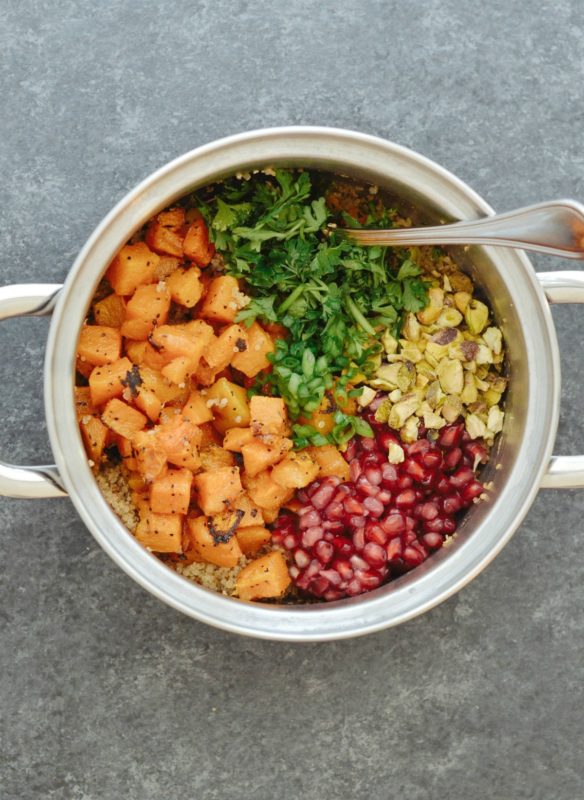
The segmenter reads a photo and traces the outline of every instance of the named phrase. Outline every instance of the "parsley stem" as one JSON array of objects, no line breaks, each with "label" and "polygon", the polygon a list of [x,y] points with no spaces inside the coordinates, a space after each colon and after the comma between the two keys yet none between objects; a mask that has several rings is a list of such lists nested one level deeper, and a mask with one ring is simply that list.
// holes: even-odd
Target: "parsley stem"
[{"label": "parsley stem", "polygon": [[372,336],[376,336],[376,331],[367,320],[354,302],[351,297],[347,296],[345,302],[347,309],[357,324],[367,333]]},{"label": "parsley stem", "polygon": [[300,284],[277,308],[277,314],[281,315],[285,313],[303,293],[305,289],[305,284]]}]

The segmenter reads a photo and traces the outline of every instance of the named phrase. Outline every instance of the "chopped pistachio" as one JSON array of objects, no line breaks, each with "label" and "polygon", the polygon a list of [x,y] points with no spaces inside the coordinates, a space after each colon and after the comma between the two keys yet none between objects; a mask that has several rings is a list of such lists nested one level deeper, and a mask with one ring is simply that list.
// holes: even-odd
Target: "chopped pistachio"
[{"label": "chopped pistachio", "polygon": [[466,371],[464,377],[464,386],[460,396],[461,401],[466,405],[476,402],[478,398],[478,391],[475,379],[471,372]]},{"label": "chopped pistachio", "polygon": [[430,325],[438,319],[442,310],[444,302],[444,291],[438,287],[431,287],[428,293],[429,301],[429,305],[417,314],[417,318],[420,323],[426,325]]},{"label": "chopped pistachio", "polygon": [[472,439],[480,438],[484,437],[486,430],[486,424],[475,414],[470,414],[466,416],[465,424],[466,430]]},{"label": "chopped pistachio", "polygon": [[492,388],[488,388],[485,392],[483,396],[484,401],[486,402],[487,406],[491,407],[498,404],[501,399],[501,393],[497,392]]},{"label": "chopped pistachio", "polygon": [[463,318],[461,313],[455,308],[445,308],[440,315],[436,323],[446,328],[455,328],[461,323]]},{"label": "chopped pistachio", "polygon": [[394,403],[398,402],[402,397],[402,391],[398,388],[389,393],[388,397],[391,402]]},{"label": "chopped pistachio", "polygon": [[493,355],[491,349],[484,344],[478,344],[478,351],[475,358],[477,365],[493,363]]},{"label": "chopped pistachio", "polygon": [[473,290],[473,285],[471,280],[467,275],[460,271],[455,271],[448,276],[453,290],[455,293],[462,292],[466,292],[472,294]]},{"label": "chopped pistachio", "polygon": [[484,331],[482,335],[485,342],[495,355],[501,354],[502,350],[502,333],[497,327],[489,327]]},{"label": "chopped pistachio", "polygon": [[387,398],[381,402],[379,406],[375,412],[375,418],[376,422],[381,423],[387,423],[388,419],[392,406],[392,402]]},{"label": "chopped pistachio", "polygon": [[447,356],[449,351],[448,344],[439,344],[433,341],[429,341],[426,347],[425,357],[428,361],[430,356],[431,357],[439,361],[440,360]]},{"label": "chopped pistachio", "polygon": [[461,398],[455,395],[448,395],[444,401],[441,410],[442,415],[446,421],[450,423],[455,422],[457,418],[461,415],[463,408],[463,404]]},{"label": "chopped pistachio", "polygon": [[445,293],[449,293],[452,292],[452,287],[449,279],[447,274],[443,274],[443,289]]},{"label": "chopped pistachio", "polygon": [[368,386],[363,386],[361,395],[357,399],[358,404],[363,408],[367,407],[373,400],[376,396],[377,393],[376,390]]},{"label": "chopped pistachio", "polygon": [[422,359],[422,354],[416,344],[410,342],[406,342],[406,344],[402,346],[400,355],[404,361],[409,361],[415,364]]},{"label": "chopped pistachio", "polygon": [[411,393],[401,398],[398,402],[394,404],[389,415],[388,424],[393,428],[397,429],[402,428],[409,417],[414,414],[420,402],[420,399],[417,393]]},{"label": "chopped pistachio", "polygon": [[406,423],[400,431],[401,440],[409,443],[417,440],[418,436],[418,432],[419,420],[415,416],[411,416],[406,422]]},{"label": "chopped pistachio", "polygon": [[504,418],[504,412],[496,405],[492,405],[489,410],[487,420],[487,428],[491,433],[496,434],[502,430]]},{"label": "chopped pistachio", "polygon": [[428,386],[426,393],[426,399],[429,404],[431,408],[436,409],[443,399],[444,399],[445,395],[441,388],[439,380],[433,380]]},{"label": "chopped pistachio", "polygon": [[420,324],[413,313],[408,313],[405,320],[402,330],[403,336],[411,342],[417,342],[420,338],[421,329]]},{"label": "chopped pistachio", "polygon": [[392,390],[398,387],[398,375],[402,365],[401,361],[397,361],[389,365],[384,365],[378,368],[375,374],[375,379],[370,382],[373,387],[381,389]]},{"label": "chopped pistachio", "polygon": [[386,329],[383,334],[381,338],[381,342],[384,349],[387,355],[391,355],[396,353],[398,347],[398,343],[396,339],[391,334],[389,329]]},{"label": "chopped pistachio", "polygon": [[446,420],[438,414],[431,410],[423,412],[423,422],[425,427],[429,429],[440,429],[446,425]]},{"label": "chopped pistachio", "polygon": [[444,358],[439,363],[437,369],[437,374],[442,390],[447,394],[459,394],[463,391],[464,381],[463,370],[460,362],[452,359]]},{"label": "chopped pistachio", "polygon": [[488,321],[489,313],[488,307],[480,301],[472,299],[465,312],[465,320],[469,330],[472,334],[476,335],[480,334],[485,327]]},{"label": "chopped pistachio", "polygon": [[469,292],[459,291],[454,294],[454,302],[457,309],[463,314],[465,313],[472,296]]},{"label": "chopped pistachio", "polygon": [[394,442],[391,442],[388,449],[388,459],[389,463],[393,464],[397,464],[401,463],[405,460],[405,456],[403,448],[398,444]]},{"label": "chopped pistachio", "polygon": [[413,363],[410,361],[406,361],[401,367],[397,376],[397,381],[398,387],[402,392],[406,392],[415,385],[416,379],[416,370]]}]

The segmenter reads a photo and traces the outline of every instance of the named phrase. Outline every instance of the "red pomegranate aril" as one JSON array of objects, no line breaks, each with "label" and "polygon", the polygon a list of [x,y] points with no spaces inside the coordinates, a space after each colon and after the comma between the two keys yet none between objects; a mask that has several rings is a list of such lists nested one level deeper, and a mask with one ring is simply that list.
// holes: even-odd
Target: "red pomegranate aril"
[{"label": "red pomegranate aril", "polygon": [[350,559],[350,563],[353,570],[368,570],[368,565],[367,561],[360,556],[355,553]]},{"label": "red pomegranate aril", "polygon": [[344,529],[344,525],[341,521],[337,520],[325,520],[322,524],[323,530],[333,533],[341,533]]},{"label": "red pomegranate aril", "polygon": [[357,481],[356,484],[357,487],[361,496],[369,497],[373,497],[378,495],[380,491],[379,486],[372,484],[368,480],[363,473]]},{"label": "red pomegranate aril", "polygon": [[407,450],[408,456],[412,456],[422,454],[427,452],[432,446],[430,442],[426,439],[421,438],[407,446]]},{"label": "red pomegranate aril", "polygon": [[442,533],[444,530],[444,517],[437,517],[437,518],[423,522],[424,532],[431,532]]},{"label": "red pomegranate aril", "polygon": [[343,505],[345,510],[348,514],[359,515],[363,514],[364,507],[356,498],[352,497],[347,497],[344,501]]},{"label": "red pomegranate aril", "polygon": [[417,523],[416,519],[412,516],[410,515],[406,515],[405,518],[406,530],[409,531],[415,531],[417,527]]},{"label": "red pomegranate aril", "polygon": [[365,545],[365,530],[364,526],[356,529],[353,534],[353,543],[357,551],[362,550]]},{"label": "red pomegranate aril", "polygon": [[356,438],[354,438],[348,443],[347,448],[343,454],[345,460],[349,462],[353,460],[357,454],[358,450],[358,442]]},{"label": "red pomegranate aril", "polygon": [[437,494],[442,495],[446,495],[451,493],[451,488],[449,479],[445,476],[442,476],[437,482],[434,487]]},{"label": "red pomegranate aril", "polygon": [[301,549],[297,549],[294,554],[294,558],[298,567],[301,569],[305,569],[309,564],[311,560],[310,555],[305,551]]},{"label": "red pomegranate aril", "polygon": [[374,542],[370,541],[364,546],[362,553],[363,558],[371,567],[376,568],[382,567],[385,563],[387,559],[386,553],[383,547]]},{"label": "red pomegranate aril", "polygon": [[337,570],[333,569],[324,569],[320,571],[320,575],[324,577],[334,586],[338,586],[342,583],[342,579],[340,575]]},{"label": "red pomegranate aril", "polygon": [[385,548],[387,559],[388,562],[396,559],[401,558],[402,552],[402,543],[399,537],[396,537],[387,544]]},{"label": "red pomegranate aril", "polygon": [[444,468],[448,470],[454,470],[458,465],[462,457],[462,451],[460,447],[454,447],[446,452],[444,456]]},{"label": "red pomegranate aril", "polygon": [[359,572],[355,574],[355,578],[360,581],[362,588],[367,591],[377,588],[382,584],[383,576],[371,571],[367,571],[365,572]]},{"label": "red pomegranate aril", "polygon": [[441,547],[444,541],[444,537],[440,533],[434,532],[423,534],[422,541],[425,545],[431,549],[436,549]]},{"label": "red pomegranate aril", "polygon": [[463,506],[463,502],[460,496],[456,491],[452,494],[447,496],[442,500],[441,505],[444,513],[448,515],[452,515],[458,512]]},{"label": "red pomegranate aril", "polygon": [[436,518],[439,514],[439,510],[436,504],[432,502],[425,502],[421,507],[420,513],[420,517],[425,520],[431,520]]},{"label": "red pomegranate aril", "polygon": [[420,461],[424,467],[430,470],[433,470],[440,466],[443,458],[442,455],[438,449],[431,449],[420,456]]},{"label": "red pomegranate aril", "polygon": [[334,547],[332,543],[321,540],[316,543],[314,548],[314,552],[321,564],[326,565],[330,562],[334,555]]},{"label": "red pomegranate aril", "polygon": [[464,430],[464,423],[459,423],[446,426],[441,430],[438,440],[439,445],[445,449],[449,449],[458,445],[461,440]]},{"label": "red pomegranate aril", "polygon": [[388,451],[391,444],[400,444],[400,440],[396,434],[388,430],[383,430],[376,437],[378,445],[380,449],[386,452]]},{"label": "red pomegranate aril", "polygon": [[324,532],[323,526],[315,526],[304,530],[302,535],[301,542],[303,547],[308,549],[309,548],[314,547],[315,544],[321,540]]},{"label": "red pomegranate aril", "polygon": [[350,480],[355,484],[361,475],[362,468],[358,460],[355,458],[350,462],[349,466],[349,470]]},{"label": "red pomegranate aril", "polygon": [[368,524],[365,529],[365,538],[370,542],[372,542],[378,545],[385,545],[389,537],[387,533],[383,529],[381,525],[375,524]]},{"label": "red pomegranate aril", "polygon": [[398,494],[395,498],[395,503],[396,507],[401,508],[409,508],[413,507],[416,501],[416,492],[412,489],[408,488]]},{"label": "red pomegranate aril", "polygon": [[293,564],[288,567],[288,571],[293,580],[297,579],[300,573],[300,569],[295,565]]},{"label": "red pomegranate aril", "polygon": [[342,504],[333,500],[324,510],[324,516],[329,520],[337,521],[343,518],[344,513],[344,509]]},{"label": "red pomegranate aril", "polygon": [[320,524],[322,520],[320,514],[314,508],[310,508],[308,512],[299,517],[298,526],[301,529],[309,528]]},{"label": "red pomegranate aril", "polygon": [[343,598],[344,594],[340,591],[336,590],[329,590],[323,594],[323,599],[328,602],[332,602]]},{"label": "red pomegranate aril", "polygon": [[440,479],[442,477],[443,473],[437,469],[427,469],[423,477],[420,482],[420,484],[423,488],[427,490],[433,488]]},{"label": "red pomegranate aril", "polygon": [[345,590],[349,596],[357,596],[363,592],[363,587],[361,583],[358,579],[354,578],[348,584]]},{"label": "red pomegranate aril", "polygon": [[347,557],[351,555],[355,552],[355,547],[352,541],[347,538],[339,536],[335,536],[333,539],[333,544],[337,552],[342,556]]},{"label": "red pomegranate aril", "polygon": [[342,581],[350,581],[353,577],[353,569],[349,561],[344,559],[338,559],[338,558],[332,561],[331,568],[334,569],[340,576]]},{"label": "red pomegranate aril", "polygon": [[451,535],[455,532],[457,528],[457,524],[455,520],[451,518],[444,518],[444,535]]},{"label": "red pomegranate aril", "polygon": [[306,576],[313,577],[319,573],[321,569],[321,563],[316,558],[311,560],[309,566],[305,569]]},{"label": "red pomegranate aril", "polygon": [[387,488],[392,489],[394,488],[398,480],[398,473],[396,467],[392,464],[386,462],[381,465],[382,477],[382,485]]},{"label": "red pomegranate aril", "polygon": [[360,446],[363,451],[373,451],[377,450],[377,444],[375,439],[370,437],[362,437],[360,440]]},{"label": "red pomegranate aril", "polygon": [[450,485],[457,489],[461,489],[472,481],[474,480],[474,471],[468,466],[462,466],[453,473],[450,477]]},{"label": "red pomegranate aril", "polygon": [[365,470],[365,475],[368,481],[372,484],[377,486],[382,483],[382,472],[380,468],[376,467],[370,467]]},{"label": "red pomegranate aril", "polygon": [[352,528],[357,529],[362,528],[366,524],[367,520],[367,516],[363,515],[350,515],[347,522],[348,526]]},{"label": "red pomegranate aril", "polygon": [[409,567],[413,567],[417,566],[422,563],[425,559],[424,555],[412,545],[408,545],[404,550],[403,555],[403,559]]},{"label": "red pomegranate aril", "polygon": [[405,470],[408,475],[416,481],[421,481],[426,474],[424,468],[416,461],[412,459],[408,459],[405,463]]},{"label": "red pomegranate aril", "polygon": [[367,497],[363,502],[363,507],[368,511],[371,516],[378,517],[382,515],[385,509],[384,504],[374,497]]},{"label": "red pomegranate aril", "polygon": [[407,545],[417,542],[418,535],[416,530],[408,529],[402,536],[402,544]]},{"label": "red pomegranate aril", "polygon": [[318,597],[323,595],[329,589],[330,585],[328,580],[321,575],[315,579],[309,584],[308,591]]},{"label": "red pomegranate aril", "polygon": [[397,489],[401,490],[405,490],[411,488],[414,482],[412,477],[408,475],[401,475],[397,481]]},{"label": "red pomegranate aril", "polygon": [[297,546],[298,542],[296,535],[292,534],[287,534],[282,540],[282,544],[285,548],[289,550],[293,550]]},{"label": "red pomegranate aril", "polygon": [[302,571],[295,581],[297,587],[305,591],[307,590],[310,583],[312,579],[310,576],[307,576],[306,571]]},{"label": "red pomegranate aril", "polygon": [[465,486],[461,489],[461,494],[464,500],[468,502],[480,496],[484,491],[484,486],[478,481],[474,480]]},{"label": "red pomegranate aril", "polygon": [[379,501],[385,504],[387,504],[391,501],[392,493],[387,489],[381,489],[376,496]]},{"label": "red pomegranate aril", "polygon": [[390,537],[398,535],[405,530],[406,526],[404,515],[398,511],[394,511],[383,518],[380,522],[380,526]]},{"label": "red pomegranate aril", "polygon": [[311,499],[312,505],[319,511],[325,508],[330,502],[336,492],[336,484],[332,483],[327,483],[319,487],[318,491],[311,495]]}]

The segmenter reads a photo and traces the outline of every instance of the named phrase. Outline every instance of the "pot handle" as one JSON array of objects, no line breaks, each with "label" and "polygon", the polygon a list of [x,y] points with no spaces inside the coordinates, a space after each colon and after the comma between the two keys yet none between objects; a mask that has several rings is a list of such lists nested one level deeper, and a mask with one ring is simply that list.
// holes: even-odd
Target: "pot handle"
[{"label": "pot handle", "polygon": [[[537,277],[550,304],[584,303],[584,271],[561,271],[559,272],[551,272],[537,273]],[[584,488],[584,456],[553,456],[541,484],[541,488]]]},{"label": "pot handle", "polygon": [[[66,492],[64,488],[56,466],[52,465],[40,466],[13,466],[0,461],[0,496],[34,499],[65,496]],[[43,316],[52,314],[62,285],[56,284],[25,284],[0,287],[0,320],[23,316]]]}]

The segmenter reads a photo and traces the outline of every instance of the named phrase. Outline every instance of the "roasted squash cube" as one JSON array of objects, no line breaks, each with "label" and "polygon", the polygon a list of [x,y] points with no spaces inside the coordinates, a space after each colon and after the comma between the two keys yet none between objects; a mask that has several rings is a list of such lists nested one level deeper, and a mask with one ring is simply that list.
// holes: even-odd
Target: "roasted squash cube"
[{"label": "roasted squash cube", "polygon": [[243,568],[236,579],[236,591],[241,600],[257,600],[267,598],[277,598],[282,597],[290,585],[291,581],[286,561],[281,552],[275,551],[254,560]]},{"label": "roasted squash cube", "polygon": [[272,367],[267,356],[276,349],[273,341],[269,334],[255,321],[247,331],[247,349],[241,352],[235,354],[231,362],[232,366],[250,378],[254,377],[261,371]]},{"label": "roasted squash cube", "polygon": [[199,505],[206,515],[216,514],[225,510],[227,504],[235,500],[243,491],[240,478],[239,467],[225,467],[201,473],[195,476],[194,481]]},{"label": "roasted squash cube", "polygon": [[206,267],[210,262],[215,252],[215,246],[210,242],[208,228],[200,212],[193,209],[189,216],[191,223],[184,238],[183,247],[184,255],[200,267]]},{"label": "roasted squash cube", "polygon": [[235,459],[232,453],[226,450],[221,445],[212,442],[200,447],[199,455],[201,462],[201,468],[204,472],[225,467],[231,467],[235,465]]},{"label": "roasted squash cube", "polygon": [[251,428],[244,428],[234,427],[226,431],[223,441],[223,448],[230,451],[237,452],[241,452],[243,446],[253,441],[254,437]]},{"label": "roasted squash cube", "polygon": [[349,481],[349,465],[337,448],[333,445],[325,445],[323,446],[307,448],[307,452],[319,466],[319,476],[325,477],[328,476],[335,476],[339,478],[343,481]]},{"label": "roasted squash cube", "polygon": [[158,514],[151,511],[140,520],[135,532],[136,539],[148,549],[154,552],[163,553],[182,553],[182,533],[183,517],[179,515]]},{"label": "roasted squash cube", "polygon": [[156,325],[163,325],[167,319],[171,301],[169,289],[156,283],[138,287],[127,304],[125,321],[122,325],[121,331],[123,336],[133,340],[146,340]]},{"label": "roasted squash cube", "polygon": [[254,477],[244,474],[244,484],[247,492],[253,503],[258,506],[263,510],[268,509],[278,509],[294,496],[294,489],[283,487],[272,478],[269,470],[267,470]]},{"label": "roasted squash cube", "polygon": [[126,379],[127,374],[131,371],[133,366],[130,360],[124,357],[114,362],[100,366],[96,366],[92,371],[89,377],[89,382],[91,401],[94,406],[99,406],[114,397],[118,397],[122,395],[124,388],[122,381]]},{"label": "roasted squash cube", "polygon": [[95,415],[95,409],[91,401],[90,391],[89,387],[78,387],[74,387],[75,406],[78,419],[82,418],[89,415]]},{"label": "roasted squash cube", "polygon": [[213,401],[212,410],[215,418],[214,422],[215,426],[220,433],[225,433],[230,427],[246,427],[250,421],[249,404],[246,389],[224,378],[219,378],[207,391],[206,397],[208,401]]},{"label": "roasted squash cube", "polygon": [[176,416],[168,421],[157,426],[153,430],[159,447],[165,452],[168,463],[192,470],[196,470],[201,464],[198,447],[201,439],[200,430],[188,420],[180,415]]},{"label": "roasted squash cube", "polygon": [[183,252],[183,236],[180,229],[184,224],[184,209],[175,209],[168,211],[162,212],[148,224],[145,240],[149,247],[156,252],[160,254],[182,258]]},{"label": "roasted squash cube", "polygon": [[161,369],[162,375],[173,383],[180,387],[185,387],[187,380],[197,369],[197,363],[186,357],[182,356],[173,359]]},{"label": "roasted squash cube", "polygon": [[133,408],[126,403],[116,398],[112,398],[106,405],[102,415],[102,421],[112,430],[119,435],[129,439],[144,428],[147,422],[147,417],[139,411]]},{"label": "roasted squash cube", "polygon": [[106,277],[117,295],[125,296],[133,294],[137,287],[151,282],[159,261],[159,256],[155,253],[143,241],[130,245],[124,245],[110,265],[106,273]]},{"label": "roasted squash cube", "polygon": [[173,383],[163,376],[161,372],[145,366],[139,368],[143,387],[152,391],[159,399],[163,405],[170,403],[185,403],[189,393],[188,387],[180,387]]},{"label": "roasted squash cube", "polygon": [[203,354],[206,362],[211,368],[219,372],[226,368],[232,361],[234,357],[238,352],[244,352],[247,348],[247,331],[239,325],[234,324],[224,329],[220,335],[208,344]]},{"label": "roasted squash cube", "polygon": [[319,466],[310,456],[306,451],[299,451],[290,453],[272,469],[271,475],[273,480],[284,488],[292,488],[296,489],[306,486],[316,478],[319,472]]},{"label": "roasted squash cube", "polygon": [[278,441],[268,445],[256,440],[242,446],[241,451],[243,458],[245,472],[252,477],[282,460],[286,454],[292,447],[292,440],[282,437],[278,437]]},{"label": "roasted squash cube", "polygon": [[132,438],[132,444],[136,461],[137,469],[143,477],[145,482],[149,483],[165,475],[167,471],[167,455],[158,442],[155,435],[150,431],[141,431]]},{"label": "roasted squash cube", "polygon": [[138,391],[137,395],[134,400],[136,407],[145,414],[153,422],[158,421],[162,408],[162,404],[160,400],[153,391],[140,386],[137,391]]},{"label": "roasted squash cube", "polygon": [[254,395],[250,401],[250,407],[251,427],[256,437],[270,435],[285,436],[289,433],[289,429],[287,411],[285,403],[283,399],[278,397],[268,397],[260,395]]},{"label": "roasted squash cube", "polygon": [[188,308],[193,308],[198,302],[202,296],[204,287],[200,280],[200,271],[196,266],[188,269],[177,269],[168,277],[166,283],[173,301]]},{"label": "roasted squash cube", "polygon": [[241,294],[237,279],[231,276],[221,276],[212,280],[209,286],[199,313],[200,317],[221,323],[229,323],[233,322],[238,312],[242,306],[239,300]]},{"label": "roasted squash cube", "polygon": [[95,465],[99,464],[105,446],[107,441],[109,432],[107,427],[99,418],[92,416],[86,416],[80,422],[80,429],[82,438],[88,458],[92,460]]},{"label": "roasted squash cube", "polygon": [[233,567],[237,565],[242,554],[237,538],[234,533],[225,541],[223,536],[214,537],[210,531],[207,517],[187,518],[187,529],[192,547],[204,561],[222,567]]},{"label": "roasted squash cube", "polygon": [[103,299],[95,303],[93,307],[93,313],[96,324],[116,328],[120,328],[125,318],[125,311],[126,305],[123,299],[114,292]]},{"label": "roasted squash cube", "polygon": [[169,469],[165,476],[154,481],[150,487],[150,507],[154,512],[162,514],[187,514],[190,503],[193,476],[191,471],[186,469]]},{"label": "roasted squash cube", "polygon": [[87,325],[82,328],[79,338],[77,352],[79,357],[84,359],[89,364],[101,366],[105,364],[112,363],[120,358],[122,341],[120,331],[116,328],[98,325]]},{"label": "roasted squash cube", "polygon": [[183,416],[191,421],[194,425],[201,425],[213,419],[213,413],[206,403],[206,398],[202,396],[199,392],[195,390],[190,395],[182,411]]},{"label": "roasted squash cube", "polygon": [[263,547],[271,541],[271,532],[266,528],[262,526],[250,526],[238,529],[236,534],[238,542],[243,554],[247,556],[254,555]]}]

